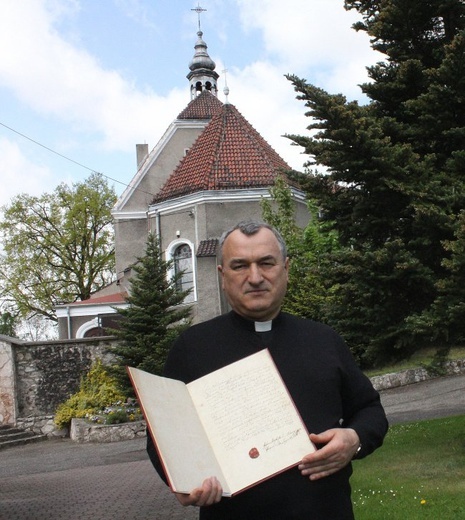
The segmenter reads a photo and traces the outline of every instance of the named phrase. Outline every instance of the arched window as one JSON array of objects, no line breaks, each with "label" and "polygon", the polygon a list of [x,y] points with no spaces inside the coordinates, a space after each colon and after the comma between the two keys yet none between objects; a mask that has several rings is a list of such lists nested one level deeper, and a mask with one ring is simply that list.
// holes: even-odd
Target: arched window
[{"label": "arched window", "polygon": [[189,245],[184,243],[179,245],[175,248],[173,253],[174,271],[175,276],[180,275],[176,282],[177,289],[180,291],[191,289],[191,291],[184,301],[189,302],[194,301],[195,296],[193,291],[194,287],[194,279],[192,255],[192,251]]}]

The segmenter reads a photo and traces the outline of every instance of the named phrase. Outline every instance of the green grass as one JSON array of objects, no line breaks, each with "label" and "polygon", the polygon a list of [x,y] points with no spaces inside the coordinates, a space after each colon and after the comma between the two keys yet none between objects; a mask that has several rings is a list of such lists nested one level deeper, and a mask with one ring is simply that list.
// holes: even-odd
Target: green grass
[{"label": "green grass", "polygon": [[383,446],[370,456],[362,460],[354,462],[354,474],[351,480],[355,515],[357,520],[383,520],[387,519],[404,520],[457,520],[465,517],[465,416],[460,416],[391,426]]},{"label": "green grass", "polygon": [[[419,367],[430,364],[436,352],[436,348],[427,348],[415,352],[409,359],[377,369],[368,370],[364,371],[368,377],[372,377],[385,374]],[[448,356],[449,360],[465,359],[465,347],[455,347],[457,348],[452,348]]]}]

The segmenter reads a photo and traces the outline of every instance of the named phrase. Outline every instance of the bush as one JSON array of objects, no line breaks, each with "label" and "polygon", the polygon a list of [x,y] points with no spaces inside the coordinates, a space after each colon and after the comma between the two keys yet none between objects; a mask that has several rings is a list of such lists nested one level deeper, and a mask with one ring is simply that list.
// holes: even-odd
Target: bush
[{"label": "bush", "polygon": [[117,410],[107,415],[106,424],[117,424],[124,423],[129,421],[129,418],[125,410]]},{"label": "bush", "polygon": [[143,419],[143,416],[141,411],[137,404],[136,400],[129,398],[126,403],[118,402],[110,406],[107,406],[103,409],[91,414],[90,413],[85,416],[87,420],[94,423],[101,424],[118,424],[127,422],[131,422]]},{"label": "bush", "polygon": [[92,366],[88,373],[81,379],[79,391],[71,396],[68,400],[58,406],[55,415],[54,421],[57,426],[61,428],[69,427],[72,418],[83,418],[91,416],[111,404],[117,402],[122,402],[125,398],[123,393],[118,386],[116,379],[110,376],[100,360],[97,360]]}]

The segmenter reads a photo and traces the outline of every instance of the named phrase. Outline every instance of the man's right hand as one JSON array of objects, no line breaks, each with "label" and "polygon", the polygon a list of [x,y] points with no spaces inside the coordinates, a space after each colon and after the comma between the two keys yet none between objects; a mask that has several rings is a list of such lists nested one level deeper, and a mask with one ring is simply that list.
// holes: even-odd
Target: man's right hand
[{"label": "man's right hand", "polygon": [[188,496],[187,494],[175,493],[178,500],[183,506],[196,506],[200,507],[207,506],[217,503],[221,500],[222,494],[222,486],[216,477],[210,477],[204,481],[201,487],[194,489]]}]

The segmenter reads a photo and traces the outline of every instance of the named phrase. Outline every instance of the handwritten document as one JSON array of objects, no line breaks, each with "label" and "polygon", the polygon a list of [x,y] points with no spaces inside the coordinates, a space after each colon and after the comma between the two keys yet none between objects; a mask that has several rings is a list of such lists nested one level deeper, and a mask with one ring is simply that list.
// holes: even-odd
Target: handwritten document
[{"label": "handwritten document", "polygon": [[304,455],[313,452],[315,448],[308,438],[308,433],[272,359],[270,352],[266,349],[207,375],[186,385],[181,382],[152,375],[133,368],[128,369],[151,433],[173,490],[187,493],[202,483],[205,478],[216,475],[222,484],[225,496],[231,496],[274,475],[298,464]]}]

